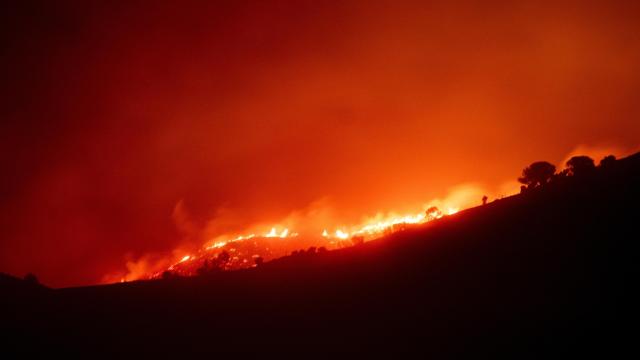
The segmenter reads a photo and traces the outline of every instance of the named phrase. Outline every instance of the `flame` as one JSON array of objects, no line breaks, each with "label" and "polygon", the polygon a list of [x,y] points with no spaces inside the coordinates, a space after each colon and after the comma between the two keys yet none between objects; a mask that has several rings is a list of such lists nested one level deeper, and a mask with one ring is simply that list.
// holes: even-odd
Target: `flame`
[{"label": "flame", "polygon": [[[436,215],[430,215],[426,212],[401,216],[391,216],[381,220],[374,220],[368,221],[350,231],[346,231],[343,229],[337,229],[335,232],[333,237],[344,240],[354,236],[362,236],[366,238],[373,238],[382,235],[391,230],[393,230],[394,226],[406,224],[419,224],[443,217],[442,213],[438,211]],[[325,228],[322,233],[323,237],[328,238],[332,237]],[[448,214],[452,214],[451,210]]]},{"label": "flame", "polygon": [[[285,238],[289,236],[289,230],[288,228],[284,228],[278,235],[276,228],[277,227],[272,227],[270,231],[268,233],[264,234],[264,237],[271,238],[279,237],[280,238]],[[292,233],[291,236],[297,235],[297,233]]]},{"label": "flame", "polygon": [[[228,242],[224,241],[217,241],[212,245],[205,248],[205,249],[209,250],[212,249],[221,248],[225,246]],[[241,237],[240,237],[235,240],[242,240]]]},{"label": "flame", "polygon": [[[211,240],[196,254],[185,255],[177,262],[164,270],[183,275],[191,275],[197,273],[199,267],[207,261],[217,259],[222,253],[227,252],[228,261],[222,266],[227,270],[254,267],[253,263],[258,256],[263,259],[286,255],[286,252],[277,254],[268,246],[263,249],[264,253],[258,255],[250,245],[256,245],[261,239],[287,239],[300,236],[298,232],[292,232],[289,227],[272,226],[269,231],[259,235],[253,233],[231,237],[219,237]],[[435,207],[429,207],[429,209],[418,214],[380,216],[367,220],[358,226],[337,228],[332,234],[325,228],[321,233],[319,239],[324,239],[324,243],[317,244],[325,247],[336,248],[353,245],[356,241],[351,242],[347,240],[351,239],[360,238],[360,241],[373,239],[381,236],[389,232],[400,231],[407,225],[417,225],[441,218],[445,216],[454,214],[459,211],[459,207],[447,207],[446,215]],[[163,271],[152,274],[150,278],[157,278],[163,275]],[[253,239],[253,244],[230,246],[235,243],[242,244]],[[289,249],[296,245],[284,243],[285,249]],[[248,250],[242,250],[242,246],[248,246]],[[271,243],[276,245],[280,243]]]},{"label": "flame", "polygon": [[[219,234],[211,238],[198,250],[192,251],[185,256],[183,251],[180,257],[173,257],[173,263],[167,258],[154,264],[149,260],[132,263],[129,267],[136,271],[129,271],[124,278],[128,281],[144,278],[160,278],[168,273],[180,276],[190,276],[205,271],[213,265],[219,270],[230,270],[251,268],[273,259],[291,254],[292,251],[309,248],[323,248],[330,250],[358,244],[413,227],[457,213],[461,210],[480,203],[485,190],[473,185],[465,185],[454,188],[444,199],[435,199],[422,207],[422,211],[402,214],[392,213],[379,213],[372,217],[365,218],[358,224],[347,226],[343,224],[338,227],[317,227],[317,222],[331,223],[337,219],[327,215],[326,207],[312,208],[308,215],[296,213],[276,225],[253,227],[254,231],[243,234]],[[307,224],[303,221],[313,218],[311,227],[304,229],[301,233],[294,231],[294,227]],[[121,280],[120,276],[115,281]]]}]

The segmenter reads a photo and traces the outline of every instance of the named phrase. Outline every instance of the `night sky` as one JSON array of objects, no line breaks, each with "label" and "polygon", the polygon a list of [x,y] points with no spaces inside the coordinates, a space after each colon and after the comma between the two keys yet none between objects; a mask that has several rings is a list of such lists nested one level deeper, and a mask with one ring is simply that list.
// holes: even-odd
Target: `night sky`
[{"label": "night sky", "polygon": [[274,223],[298,213],[313,217],[317,206],[331,211],[329,222],[352,223],[379,211],[407,211],[447,195],[460,184],[474,184],[494,196],[502,195],[524,166],[538,159],[560,164],[572,152],[629,154],[640,146],[640,2],[517,2],[287,1],[118,1],[20,2],[1,4],[0,194],[0,270],[20,276],[32,271],[46,284],[59,287],[103,282],[106,275],[124,270],[128,261],[199,245],[211,234],[240,232],[258,223]]}]

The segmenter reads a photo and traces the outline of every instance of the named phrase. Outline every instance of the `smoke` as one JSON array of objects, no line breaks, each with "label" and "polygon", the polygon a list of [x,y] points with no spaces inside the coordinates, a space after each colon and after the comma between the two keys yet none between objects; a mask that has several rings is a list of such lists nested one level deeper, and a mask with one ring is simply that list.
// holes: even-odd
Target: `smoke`
[{"label": "smoke", "polygon": [[483,196],[487,195],[488,192],[486,188],[478,184],[464,184],[453,187],[445,197],[441,199],[435,199],[426,205],[429,207],[435,206],[444,211],[458,210],[471,207],[480,203]]},{"label": "smoke", "polygon": [[[102,279],[101,283],[113,283],[123,281],[131,281],[145,278],[149,275],[157,272],[170,266],[172,262],[173,256],[157,253],[149,253],[151,254],[146,254],[134,260],[131,255],[127,255],[126,270],[107,274]],[[179,250],[175,249],[172,254],[176,254]]]},{"label": "smoke", "polygon": [[630,147],[625,147],[610,145],[578,145],[566,156],[564,158],[558,166],[560,169],[564,167],[568,160],[575,156],[579,156],[581,155],[591,157],[597,165],[601,159],[609,155],[613,155],[619,158],[627,156],[639,151],[640,151],[640,146]]},{"label": "smoke", "polygon": [[241,238],[264,236],[273,231],[277,234],[287,233],[286,244],[287,253],[298,249],[307,244],[303,239],[315,238],[320,239],[325,230],[332,234],[338,230],[348,233],[356,232],[368,225],[421,214],[427,209],[434,206],[440,209],[444,215],[481,204],[483,195],[492,198],[503,197],[502,189],[492,192],[485,186],[475,183],[465,183],[453,187],[441,197],[416,204],[411,212],[402,212],[391,210],[376,211],[350,222],[340,217],[335,205],[328,196],[318,199],[299,209],[295,209],[276,221],[260,221],[247,226],[242,212],[223,207],[217,209],[213,217],[200,226],[192,218],[184,201],[180,200],[176,203],[172,216],[176,227],[184,237],[172,252],[164,254],[160,253],[146,254],[136,259],[132,259],[131,254],[127,256],[126,271],[107,275],[102,282],[127,281],[142,279],[178,263],[184,257],[216,244],[225,243]]},{"label": "smoke", "polygon": [[[409,211],[396,211],[392,209],[381,209],[375,210],[356,219],[345,217],[330,197],[322,197],[275,220],[264,220],[254,221],[246,216],[243,211],[226,207],[218,207],[209,219],[200,224],[192,216],[185,201],[181,199],[175,204],[172,216],[175,227],[182,236],[174,250],[168,253],[151,253],[135,258],[129,253],[126,257],[126,270],[104,276],[103,282],[129,281],[147,277],[179,262],[184,256],[196,253],[200,250],[217,243],[223,243],[252,236],[264,236],[273,231],[277,234],[287,233],[287,250],[291,251],[299,249],[302,243],[297,236],[302,238],[319,237],[326,229],[331,235],[337,230],[353,233],[368,225],[420,214],[432,207],[436,207],[445,215],[482,204],[482,197],[487,196],[490,201],[515,194],[520,190],[515,174],[513,179],[506,180],[496,186],[491,187],[475,182],[463,183],[452,187],[440,196],[428,201],[421,202],[414,199],[407,199],[407,205],[402,208]],[[610,146],[593,146],[579,145],[568,153],[559,164],[559,170],[572,156],[583,155],[591,157],[597,162],[605,156],[610,155],[622,157],[639,149]]]},{"label": "smoke", "polygon": [[187,209],[183,198],[175,204],[172,214],[172,218],[177,230],[187,238],[191,238],[198,232],[197,225],[191,216]]}]

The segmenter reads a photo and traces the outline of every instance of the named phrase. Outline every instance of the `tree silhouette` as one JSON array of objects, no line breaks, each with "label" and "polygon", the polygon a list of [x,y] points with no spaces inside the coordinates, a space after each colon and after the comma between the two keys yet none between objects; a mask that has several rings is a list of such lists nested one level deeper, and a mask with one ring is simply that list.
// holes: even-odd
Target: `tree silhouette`
[{"label": "tree silhouette", "polygon": [[522,176],[518,178],[519,182],[526,185],[530,188],[541,186],[549,182],[549,181],[553,176],[556,169],[554,165],[548,162],[542,161],[538,162],[534,162],[522,171]]},{"label": "tree silhouette", "polygon": [[488,198],[485,194],[482,198],[482,204],[485,205],[487,204]]},{"label": "tree silhouette", "polygon": [[571,175],[576,176],[582,176],[587,175],[591,173],[595,170],[595,165],[594,160],[587,156],[575,156],[567,161],[566,165]]},{"label": "tree silhouette", "polygon": [[600,161],[599,166],[602,168],[611,168],[616,161],[616,157],[613,155],[607,155]]}]

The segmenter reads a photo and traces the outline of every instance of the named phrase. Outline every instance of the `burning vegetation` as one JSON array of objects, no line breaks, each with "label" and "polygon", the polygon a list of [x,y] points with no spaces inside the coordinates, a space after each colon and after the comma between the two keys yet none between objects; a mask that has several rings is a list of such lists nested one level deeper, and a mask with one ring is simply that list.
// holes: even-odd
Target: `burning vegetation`
[{"label": "burning vegetation", "polygon": [[185,255],[178,261],[163,270],[152,273],[142,278],[169,278],[177,276],[188,276],[209,274],[221,271],[236,270],[259,266],[264,262],[290,254],[294,255],[311,252],[315,253],[357,245],[382,236],[407,229],[458,212],[458,208],[449,208],[445,213],[434,206],[430,206],[426,211],[418,214],[402,216],[392,216],[382,220],[372,221],[351,230],[344,228],[337,228],[331,231],[325,228],[320,234],[300,234],[287,228],[272,227],[269,231],[259,234],[252,233],[225,240],[216,239],[209,242],[195,253]]},{"label": "burning vegetation", "polygon": [[[359,245],[371,240],[393,233],[406,230],[443,217],[457,213],[461,207],[475,203],[471,198],[481,201],[484,206],[489,198],[467,189],[456,195],[457,199],[450,200],[439,203],[447,209],[443,211],[434,205],[419,213],[401,216],[396,215],[380,216],[353,227],[324,228],[316,233],[308,231],[295,232],[291,227],[273,226],[261,233],[253,232],[235,236],[223,235],[212,238],[199,249],[188,253],[174,254],[176,260],[163,266],[157,266],[154,270],[138,272],[134,275],[123,277],[120,281],[127,281],[141,279],[153,279],[212,274],[217,272],[243,269],[260,266],[267,261],[289,255],[309,254]],[[523,184],[521,192],[532,191],[550,184],[560,183],[571,177],[581,177],[588,176],[596,169],[594,161],[586,156],[574,156],[566,162],[566,169],[556,173],[555,166],[547,162],[535,162],[524,169],[518,181]],[[607,168],[616,161],[614,156],[607,156],[600,163],[600,168]],[[451,208],[445,204],[458,204]]]}]

